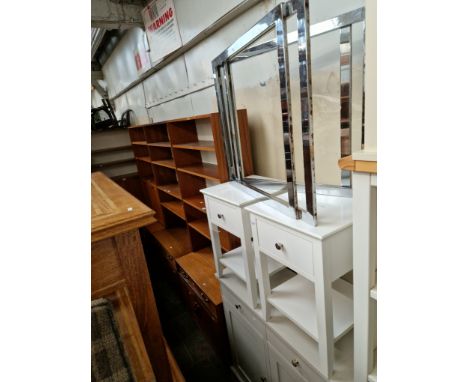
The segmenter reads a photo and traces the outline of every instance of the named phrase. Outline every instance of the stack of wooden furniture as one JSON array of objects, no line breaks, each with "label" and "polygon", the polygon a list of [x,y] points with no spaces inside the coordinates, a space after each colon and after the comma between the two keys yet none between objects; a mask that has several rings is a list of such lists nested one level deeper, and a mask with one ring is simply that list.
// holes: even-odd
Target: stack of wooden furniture
[{"label": "stack of wooden furniture", "polygon": [[[228,181],[228,172],[218,112],[186,118],[129,127],[129,134],[144,192],[144,202],[155,210],[157,222],[147,228],[160,248],[166,268],[178,279],[189,306],[200,325],[212,339],[214,344],[220,352],[227,356],[229,347],[227,344],[220,286],[215,276],[215,267],[212,253],[211,238],[203,195],[199,192],[202,188]],[[244,170],[246,175],[252,174],[252,162],[246,110],[238,110],[239,129],[242,145]],[[224,252],[239,246],[239,239],[221,230],[220,235],[221,248]]]},{"label": "stack of wooden furniture", "polygon": [[110,300],[115,310],[123,341],[136,377],[140,381],[153,382],[155,376],[158,381],[172,381],[172,375],[152,288],[138,229],[154,222],[153,211],[117,185],[102,173],[92,173],[91,191],[92,199],[92,228],[91,237],[92,247],[91,260],[92,270],[91,275],[92,299],[103,298]]}]

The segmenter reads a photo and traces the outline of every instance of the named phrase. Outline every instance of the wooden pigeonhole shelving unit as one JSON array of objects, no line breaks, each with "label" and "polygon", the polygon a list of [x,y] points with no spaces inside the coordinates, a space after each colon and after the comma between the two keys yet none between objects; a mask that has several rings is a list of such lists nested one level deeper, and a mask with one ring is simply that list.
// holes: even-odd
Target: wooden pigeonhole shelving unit
[{"label": "wooden pigeonhole shelving unit", "polygon": [[[225,324],[221,299],[211,297],[221,295],[219,283],[215,275],[210,234],[204,199],[199,190],[228,180],[228,173],[220,122],[218,112],[173,120],[129,127],[129,134],[144,194],[144,200],[156,213],[157,222],[147,228],[159,246],[167,269],[177,276],[183,292],[201,327],[212,328],[206,331],[208,335],[212,335],[214,344],[224,353],[228,347],[225,332]],[[253,171],[246,110],[238,110],[239,133],[242,147],[244,174],[249,176]],[[240,245],[239,239],[221,230],[220,234],[221,246],[224,251],[232,250]]]}]

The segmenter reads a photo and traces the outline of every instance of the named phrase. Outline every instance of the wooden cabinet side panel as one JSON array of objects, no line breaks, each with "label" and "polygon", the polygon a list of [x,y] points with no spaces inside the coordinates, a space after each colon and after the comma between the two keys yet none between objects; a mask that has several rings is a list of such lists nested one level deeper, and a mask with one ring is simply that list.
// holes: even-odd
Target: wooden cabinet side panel
[{"label": "wooden cabinet side panel", "polygon": [[124,275],[121,269],[120,261],[118,257],[117,249],[113,238],[109,238],[92,243],[92,248],[91,264],[92,268],[91,277],[91,285],[92,291],[96,291],[115,283],[124,280]]},{"label": "wooden cabinet side panel", "polygon": [[171,381],[172,379],[164,343],[160,321],[143,250],[138,230],[134,230],[114,237],[116,246],[132,302],[152,365],[158,381]]}]

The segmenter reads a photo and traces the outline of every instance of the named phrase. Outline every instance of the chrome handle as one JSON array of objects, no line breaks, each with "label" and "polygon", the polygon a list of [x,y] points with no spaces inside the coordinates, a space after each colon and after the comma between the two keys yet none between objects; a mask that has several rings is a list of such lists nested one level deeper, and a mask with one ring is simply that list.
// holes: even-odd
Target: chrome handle
[{"label": "chrome handle", "polygon": [[283,248],[283,244],[279,243],[275,243],[275,248],[278,250],[282,250]]},{"label": "chrome handle", "polygon": [[224,215],[223,214],[219,214],[218,212],[217,217],[220,219],[224,219]]},{"label": "chrome handle", "polygon": [[297,359],[293,359],[292,361],[291,359],[291,363],[294,367],[298,367],[299,365],[299,361]]}]

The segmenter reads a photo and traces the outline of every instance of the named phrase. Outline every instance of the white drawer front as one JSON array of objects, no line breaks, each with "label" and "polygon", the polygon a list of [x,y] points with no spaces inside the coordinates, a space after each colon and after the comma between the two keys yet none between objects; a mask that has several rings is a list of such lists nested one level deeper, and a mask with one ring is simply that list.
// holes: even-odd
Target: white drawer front
[{"label": "white drawer front", "polygon": [[228,204],[212,198],[207,197],[209,218],[211,222],[231,233],[237,236],[241,236],[242,224],[241,210]]},{"label": "white drawer front", "polygon": [[311,382],[325,382],[325,380],[308,365],[306,364],[304,360],[295,353],[290,351],[287,347],[278,347],[269,342],[267,342],[270,359],[270,364],[273,381],[278,382],[304,381]]},{"label": "white drawer front", "polygon": [[248,322],[265,338],[266,332],[266,327],[264,322],[261,318],[261,316],[252,311],[250,307],[240,299],[232,293],[229,289],[225,287],[221,283],[221,286],[223,301],[228,303],[236,308],[236,312]]},{"label": "white drawer front", "polygon": [[256,221],[259,245],[261,251],[269,255],[282,264],[312,280],[314,279],[313,260],[313,242],[305,239],[291,232],[285,230],[281,227],[275,224],[257,217]]}]

